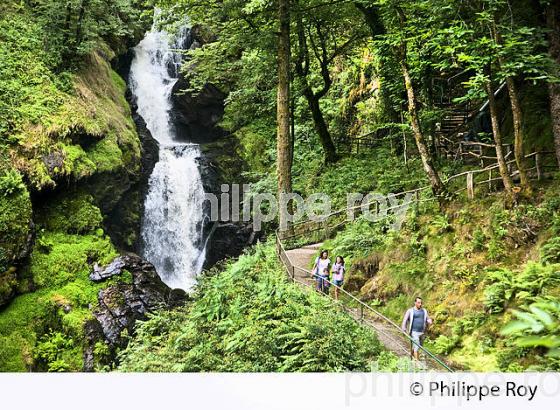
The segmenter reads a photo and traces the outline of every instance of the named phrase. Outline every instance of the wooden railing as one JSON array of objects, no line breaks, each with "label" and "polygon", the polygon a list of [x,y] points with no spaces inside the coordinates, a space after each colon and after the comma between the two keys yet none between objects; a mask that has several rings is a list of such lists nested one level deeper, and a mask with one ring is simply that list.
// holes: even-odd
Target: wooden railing
[{"label": "wooden railing", "polygon": [[346,137],[337,141],[337,148],[339,152],[353,153],[358,154],[364,150],[368,150],[382,145],[382,143],[388,140],[392,140],[402,136],[402,124],[390,124],[371,132],[358,136],[350,138],[351,137]]},{"label": "wooden railing", "polygon": [[[347,223],[352,220],[349,216],[354,216],[365,209],[373,207],[375,212],[379,212],[379,202],[374,200],[367,203],[344,208],[330,213],[319,220],[311,221],[303,221],[295,223],[286,231],[276,231],[276,246],[278,256],[283,265],[290,280],[308,286],[305,282],[299,281],[296,277],[297,270],[306,275],[312,275],[309,270],[294,265],[286,252],[286,246],[296,248],[305,244],[321,242],[329,238]],[[407,333],[402,331],[398,325],[363,301],[359,299],[347,291],[327,281],[332,286],[338,288],[340,293],[345,296],[346,302],[341,302],[341,307],[354,314],[357,312],[349,307],[348,303],[353,304],[359,312],[357,319],[375,329],[393,340],[397,338],[415,343]],[[488,185],[489,192],[498,187],[493,182],[501,180],[498,170],[498,163],[490,165],[479,169],[466,171],[442,180],[449,187],[464,178],[466,185],[459,189],[451,192],[458,194],[466,190],[468,198],[475,198],[475,188],[480,185]],[[432,201],[436,199],[431,193],[429,185],[420,188],[393,194],[393,198],[403,201],[398,205],[386,208],[383,210],[389,212],[404,206],[417,205],[423,202]],[[555,152],[548,151],[544,152],[534,152],[525,156],[526,161],[533,159],[535,165],[526,169],[530,177],[540,180],[545,176],[547,168],[558,168],[554,160],[549,164],[542,160]],[[419,346],[426,356],[438,366],[448,371],[453,371],[450,366],[423,346]],[[514,169],[515,159],[507,160],[507,165],[511,176],[515,177],[519,172]],[[387,328],[379,325],[375,326],[379,321],[389,326],[392,332],[387,332]]]},{"label": "wooden railing", "polygon": [[[466,190],[469,199],[474,199],[476,187],[486,185],[490,192],[497,189],[496,183],[502,181],[502,178],[499,171],[499,166],[496,162],[485,167],[479,169],[467,171],[454,175],[446,179],[446,182],[461,180],[464,176],[466,185],[453,193],[457,194]],[[535,152],[525,155],[526,168],[525,169],[531,179],[541,180],[548,174],[546,169],[558,169],[557,164],[553,161],[546,163],[545,159],[549,156],[555,155],[553,151],[542,151]],[[508,159],[513,155],[513,151],[509,150],[505,156],[506,164],[510,175],[513,179],[518,176],[519,172],[516,168],[516,159]],[[496,157],[484,156],[485,159],[496,159]],[[529,167],[531,161],[534,163]]]}]

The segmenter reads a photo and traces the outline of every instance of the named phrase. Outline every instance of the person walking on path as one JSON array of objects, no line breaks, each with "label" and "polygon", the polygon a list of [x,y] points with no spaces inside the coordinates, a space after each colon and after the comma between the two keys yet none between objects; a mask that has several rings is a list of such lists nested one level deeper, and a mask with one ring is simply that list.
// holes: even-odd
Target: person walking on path
[{"label": "person walking on path", "polygon": [[319,257],[316,258],[312,271],[312,275],[317,281],[317,290],[318,290],[324,293],[324,285],[327,283],[324,281],[325,275],[325,269],[326,271],[326,276],[328,280],[328,278],[331,262],[328,256],[328,250],[322,250]]},{"label": "person walking on path", "polygon": [[424,336],[428,326],[432,324],[432,319],[430,318],[426,309],[422,307],[422,300],[420,297],[416,297],[414,306],[406,311],[402,324],[402,330],[411,336],[412,340],[411,357],[419,361],[419,349],[423,342]]},{"label": "person walking on path", "polygon": [[345,270],[345,265],[344,260],[342,256],[337,256],[336,261],[332,268],[332,273],[333,273],[332,277],[333,283],[335,286],[334,291],[335,295],[335,299],[338,300],[339,296],[340,287],[344,286],[343,285]]},{"label": "person walking on path", "polygon": [[324,294],[327,295],[329,294],[330,283],[329,282],[329,269],[325,268],[321,274],[319,275],[318,284],[318,290]]}]

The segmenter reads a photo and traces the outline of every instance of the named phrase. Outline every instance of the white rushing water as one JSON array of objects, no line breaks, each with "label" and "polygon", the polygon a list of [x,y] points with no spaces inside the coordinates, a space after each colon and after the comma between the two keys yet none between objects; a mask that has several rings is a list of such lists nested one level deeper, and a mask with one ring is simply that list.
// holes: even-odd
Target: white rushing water
[{"label": "white rushing water", "polygon": [[156,164],[150,177],[141,228],[141,234],[143,246],[143,257],[153,263],[163,281],[172,288],[180,288],[188,291],[195,283],[197,275],[201,272],[205,255],[202,235],[204,190],[196,159],[200,153],[198,145],[176,142],[170,117],[172,89],[177,80],[170,72],[169,67],[175,67],[181,59],[171,50],[169,34],[152,29],[138,45],[135,49],[135,56],[132,62],[130,76],[130,86],[138,106],[137,111],[145,121],[148,129],[159,144],[159,160]]}]

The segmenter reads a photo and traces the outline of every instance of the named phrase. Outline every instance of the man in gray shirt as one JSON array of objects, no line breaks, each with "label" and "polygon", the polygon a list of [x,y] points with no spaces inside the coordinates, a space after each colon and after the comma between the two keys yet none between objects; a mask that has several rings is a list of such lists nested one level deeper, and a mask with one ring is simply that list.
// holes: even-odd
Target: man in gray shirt
[{"label": "man in gray shirt", "polygon": [[419,359],[419,349],[423,341],[424,334],[428,326],[432,324],[432,319],[429,317],[426,309],[422,307],[422,300],[420,297],[416,297],[414,307],[408,309],[404,316],[402,324],[402,330],[410,335],[413,341],[412,345],[411,356],[417,360]]}]

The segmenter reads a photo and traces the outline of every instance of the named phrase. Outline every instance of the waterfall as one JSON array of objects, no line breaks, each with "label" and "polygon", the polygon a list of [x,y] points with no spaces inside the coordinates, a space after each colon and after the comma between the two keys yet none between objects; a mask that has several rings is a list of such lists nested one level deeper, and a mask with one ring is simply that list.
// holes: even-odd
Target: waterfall
[{"label": "waterfall", "polygon": [[204,192],[201,178],[196,159],[201,154],[198,145],[175,141],[174,127],[170,119],[172,89],[177,80],[177,69],[182,58],[172,50],[185,43],[185,36],[189,34],[188,30],[181,30],[173,45],[167,32],[153,28],[135,48],[135,56],[132,62],[129,81],[131,90],[136,100],[138,114],[145,120],[147,127],[159,145],[159,158],[149,179],[141,227],[142,251],[143,257],[153,263],[163,281],[170,287],[188,290],[194,285],[197,276],[201,271],[205,256],[203,237],[203,208]]}]

